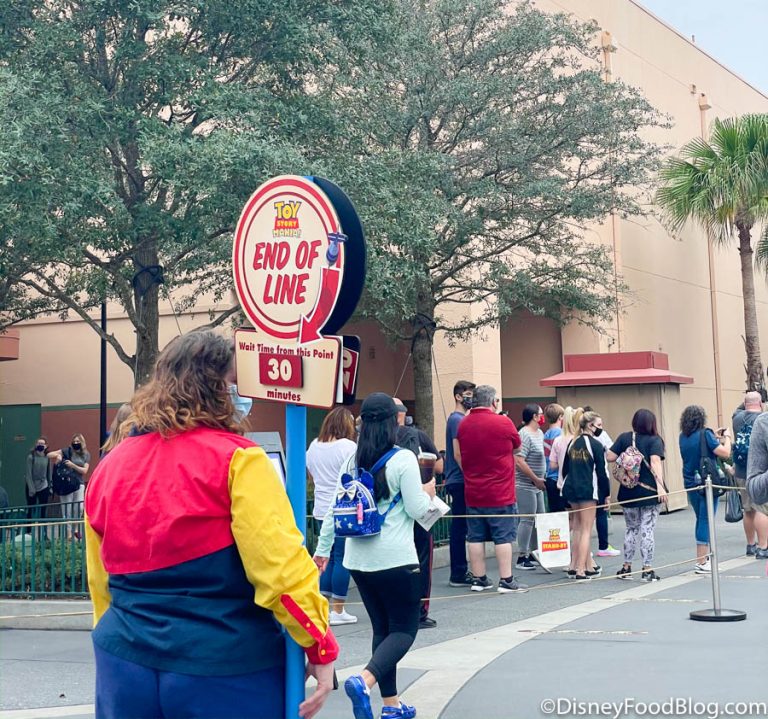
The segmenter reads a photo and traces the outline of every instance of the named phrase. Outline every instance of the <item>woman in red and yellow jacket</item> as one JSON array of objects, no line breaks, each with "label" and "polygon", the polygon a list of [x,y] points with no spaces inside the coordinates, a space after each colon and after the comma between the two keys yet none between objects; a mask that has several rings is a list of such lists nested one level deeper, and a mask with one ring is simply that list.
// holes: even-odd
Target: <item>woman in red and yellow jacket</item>
[{"label": "woman in red and yellow jacket", "polygon": [[301,715],[309,719],[320,709],[330,690],[338,645],[328,626],[328,603],[319,593],[317,571],[301,540],[284,488],[264,451],[241,435],[228,386],[234,376],[232,343],[212,332],[194,332],[171,341],[159,357],[153,377],[131,400],[131,434],[101,461],[90,482],[85,502],[89,585],[94,606],[93,640],[96,659],[96,719],[178,719],[182,717],[280,719],[284,714],[284,641],[279,622],[306,651],[309,673],[318,678],[318,691],[301,705]]}]

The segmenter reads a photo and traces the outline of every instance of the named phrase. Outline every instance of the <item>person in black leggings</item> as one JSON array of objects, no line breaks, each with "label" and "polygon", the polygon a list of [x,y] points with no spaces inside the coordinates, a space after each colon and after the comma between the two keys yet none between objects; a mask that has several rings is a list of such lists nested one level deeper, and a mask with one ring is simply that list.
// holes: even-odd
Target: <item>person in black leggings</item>
[{"label": "person in black leggings", "polygon": [[[402,703],[397,693],[396,674],[397,664],[411,647],[418,630],[422,580],[414,540],[414,520],[425,515],[435,494],[435,480],[422,484],[418,463],[414,452],[395,447],[397,428],[396,405],[390,396],[375,392],[363,402],[361,409],[362,424],[356,454],[341,472],[354,474],[356,466],[371,470],[379,459],[390,456],[373,477],[373,493],[379,512],[386,515],[379,535],[347,538],[343,564],[350,570],[372,623],[373,633],[371,658],[362,672],[347,679],[343,688],[351,700],[355,719],[373,719],[369,690],[379,684],[383,705],[381,719],[412,719],[416,714],[415,708]],[[332,507],[325,516],[314,559],[322,573],[327,566],[335,529]]]}]

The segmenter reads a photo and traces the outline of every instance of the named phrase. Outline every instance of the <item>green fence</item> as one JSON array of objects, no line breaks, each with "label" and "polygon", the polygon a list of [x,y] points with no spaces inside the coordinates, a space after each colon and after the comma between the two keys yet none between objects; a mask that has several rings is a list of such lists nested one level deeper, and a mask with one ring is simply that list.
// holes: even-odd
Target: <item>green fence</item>
[{"label": "green fence", "polygon": [[[83,596],[88,594],[82,519],[82,502],[54,503],[43,506],[29,507],[12,507],[0,510],[0,549],[2,561],[0,568],[0,596],[12,597],[33,596]],[[436,546],[447,544],[451,520],[442,517],[432,528]],[[310,516],[307,521],[307,547],[311,554],[316,546],[316,526]],[[437,493],[445,500],[445,491],[440,487]]]},{"label": "green fence", "polygon": [[0,511],[0,550],[2,554],[2,564],[0,568],[0,596],[79,596],[87,594],[85,543],[82,537],[82,502],[70,502],[31,507],[12,507]]}]

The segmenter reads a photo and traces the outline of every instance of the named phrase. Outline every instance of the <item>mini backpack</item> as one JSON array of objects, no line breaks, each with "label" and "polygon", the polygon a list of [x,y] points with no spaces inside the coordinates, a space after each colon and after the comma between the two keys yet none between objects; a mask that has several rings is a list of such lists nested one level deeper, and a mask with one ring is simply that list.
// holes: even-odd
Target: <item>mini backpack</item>
[{"label": "mini backpack", "polygon": [[643,454],[636,448],[636,436],[634,432],[632,434],[632,444],[628,447],[617,457],[613,473],[616,480],[623,486],[629,489],[635,488],[639,483],[640,472],[644,459]]},{"label": "mini backpack", "polygon": [[387,510],[382,514],[378,511],[373,492],[375,474],[386,465],[390,458],[399,451],[400,447],[394,447],[380,458],[370,470],[356,467],[353,475],[345,472],[341,478],[341,484],[333,508],[335,537],[364,537],[375,536],[379,534],[388,514],[400,500],[402,495],[399,491],[392,500]]}]

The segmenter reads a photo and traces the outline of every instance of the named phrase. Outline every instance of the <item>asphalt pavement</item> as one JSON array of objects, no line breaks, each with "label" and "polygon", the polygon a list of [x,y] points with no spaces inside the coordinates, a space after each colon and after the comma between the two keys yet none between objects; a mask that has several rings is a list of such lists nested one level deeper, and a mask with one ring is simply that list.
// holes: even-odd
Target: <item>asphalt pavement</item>
[{"label": "asphalt pavement", "polygon": [[[748,611],[747,621],[721,625],[696,623],[687,618],[691,610],[711,606],[711,581],[693,573],[693,518],[689,510],[660,517],[655,565],[662,581],[651,585],[614,579],[622,558],[598,560],[604,567],[604,579],[578,584],[568,581],[560,570],[549,575],[540,569],[519,578],[531,585],[531,591],[521,595],[478,594],[447,587],[448,569],[434,572],[432,614],[439,626],[419,633],[414,647],[402,663],[399,679],[406,700],[416,704],[420,717],[439,719],[523,719],[540,716],[652,716],[644,702],[660,702],[656,716],[708,716],[708,701],[768,701],[768,685],[764,682],[768,617],[762,609],[768,599],[765,562],[745,558],[741,525],[727,525],[718,517],[720,556],[725,561],[722,579],[723,605]],[[88,630],[60,629],[71,617],[44,620],[33,616],[25,620],[50,629],[7,629],[0,630],[0,719],[46,719],[53,716],[92,717],[93,667]],[[338,667],[342,679],[366,663],[370,646],[370,624],[354,592],[347,609],[361,619],[357,624],[336,628],[342,651]],[[352,715],[345,694],[337,691],[320,714],[320,719],[341,719]],[[15,603],[15,614],[43,615],[47,602]],[[617,515],[611,519],[611,542],[620,547],[624,520]],[[687,699],[692,703],[662,706],[662,701]],[[763,713],[742,711],[741,716],[767,716],[768,706]],[[0,615],[9,617],[8,602],[1,602]],[[491,560],[488,574],[495,579],[497,573]],[[59,602],[54,613],[64,613]]]}]

